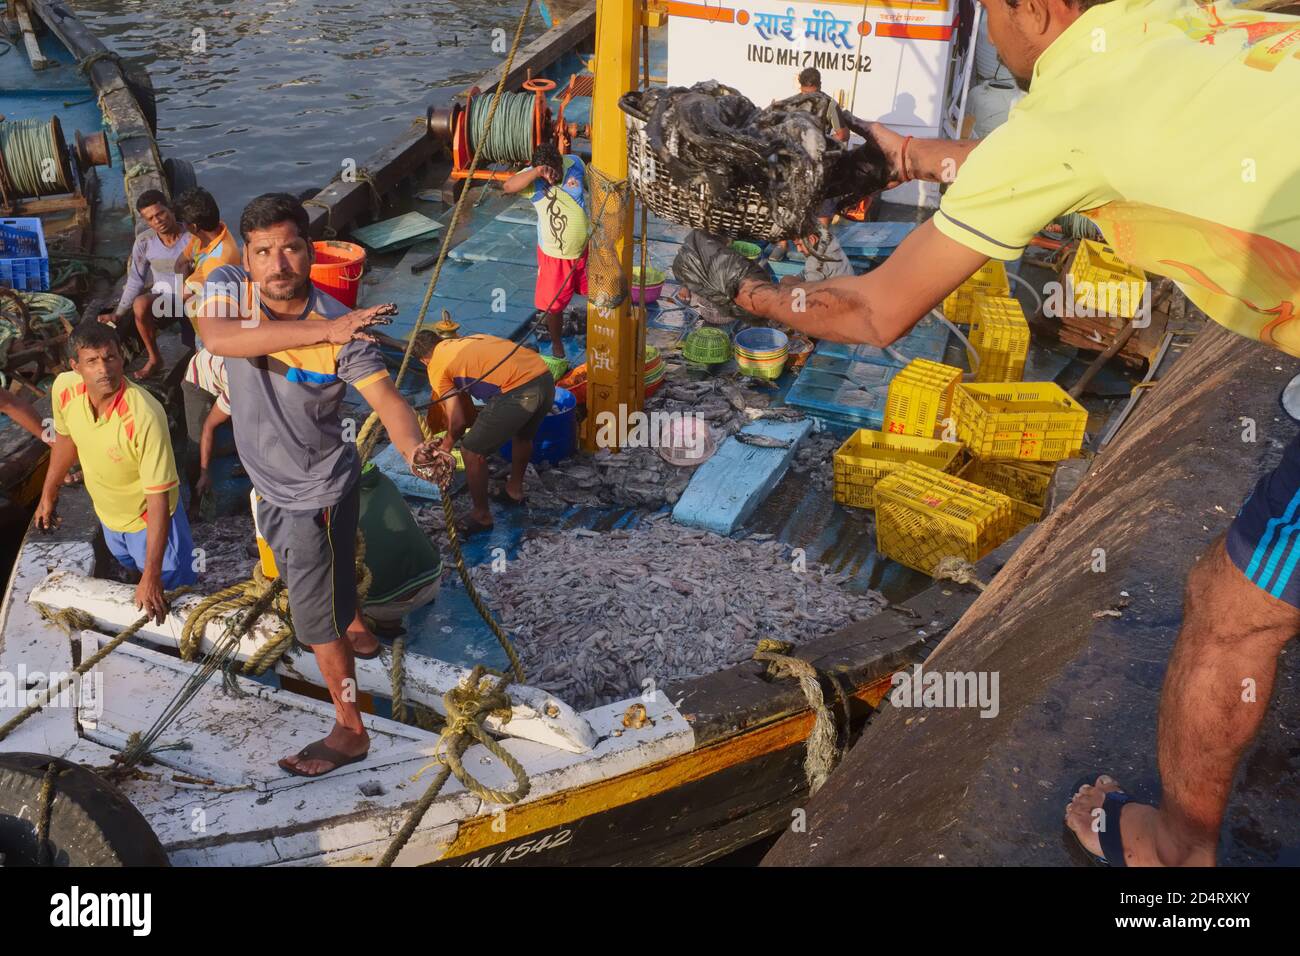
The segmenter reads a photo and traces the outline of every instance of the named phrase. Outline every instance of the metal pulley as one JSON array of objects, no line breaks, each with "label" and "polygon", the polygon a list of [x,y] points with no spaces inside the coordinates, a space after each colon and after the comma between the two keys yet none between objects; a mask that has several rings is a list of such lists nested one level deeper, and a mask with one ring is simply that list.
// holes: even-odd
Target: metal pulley
[{"label": "metal pulley", "polygon": [[[69,149],[59,118],[55,116],[46,121],[33,119],[0,121],[0,189],[6,201],[80,192],[80,175],[94,166],[112,165],[106,134],[100,132],[87,136],[77,131],[74,149]],[[78,169],[74,174],[73,161]]]}]

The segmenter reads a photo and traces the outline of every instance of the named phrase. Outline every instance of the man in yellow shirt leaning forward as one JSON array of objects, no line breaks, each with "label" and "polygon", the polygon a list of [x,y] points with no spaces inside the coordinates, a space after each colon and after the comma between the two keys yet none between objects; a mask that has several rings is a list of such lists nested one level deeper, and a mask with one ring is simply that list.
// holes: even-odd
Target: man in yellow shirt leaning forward
[{"label": "man in yellow shirt leaning forward", "polygon": [[[674,263],[674,273],[692,292],[833,341],[888,346],[990,259],[1016,260],[1037,231],[1061,214],[1080,211],[1094,222],[1127,263],[1170,278],[1217,323],[1293,356],[1300,356],[1300,157],[1288,133],[1300,117],[1300,18],[1216,0],[981,0],[999,57],[1027,93],[1004,124],[982,141],[916,139],[858,123],[890,155],[895,181],[952,182],[933,218],[916,229],[880,267],[862,276],[780,285],[753,274],[752,265],[712,237],[691,233]],[[1162,690],[1157,747],[1163,794],[1159,808],[1131,801],[1118,780],[1103,774],[1073,794],[1064,822],[1096,860],[1114,865],[1205,865],[1214,863],[1220,828],[1238,765],[1267,709],[1241,696],[1240,675],[1258,676],[1261,698],[1269,695],[1278,657],[1300,630],[1300,552],[1292,544],[1300,523],[1300,440],[1299,436],[1190,574],[1183,620]]]},{"label": "man in yellow shirt leaning forward", "polygon": [[165,412],[150,394],[125,376],[122,345],[113,326],[92,321],[79,325],[68,342],[72,369],[55,378],[51,393],[55,440],[35,521],[38,530],[51,531],[60,524],[56,512],[59,493],[68,470],[79,456],[89,494],[110,551],[127,569],[141,574],[134,603],[161,624],[168,609],[162,591],[196,583],[191,535],[184,508],[179,506],[179,483]]}]

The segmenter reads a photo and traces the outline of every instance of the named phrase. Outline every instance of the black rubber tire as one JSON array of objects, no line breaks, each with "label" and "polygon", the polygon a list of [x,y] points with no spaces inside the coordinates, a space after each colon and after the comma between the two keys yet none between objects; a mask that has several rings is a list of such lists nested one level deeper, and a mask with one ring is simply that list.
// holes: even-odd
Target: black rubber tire
[{"label": "black rubber tire", "polygon": [[0,866],[37,865],[39,861],[35,811],[47,767],[52,761],[62,772],[56,778],[50,812],[47,861],[54,866],[168,866],[169,862],[165,850],[143,816],[117,788],[96,773],[61,758],[31,753],[9,753],[0,755]]},{"label": "black rubber tire", "polygon": [[163,169],[173,202],[187,190],[195,187],[199,184],[191,162],[174,158],[168,158],[163,161]]}]

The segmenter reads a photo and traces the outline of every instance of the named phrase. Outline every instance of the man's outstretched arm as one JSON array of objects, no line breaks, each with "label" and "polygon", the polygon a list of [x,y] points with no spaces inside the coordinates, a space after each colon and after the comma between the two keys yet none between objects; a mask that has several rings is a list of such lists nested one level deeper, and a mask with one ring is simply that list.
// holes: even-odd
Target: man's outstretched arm
[{"label": "man's outstretched arm", "polygon": [[322,321],[276,321],[268,319],[250,320],[241,319],[233,298],[208,296],[200,305],[196,317],[199,335],[205,347],[214,355],[245,358],[261,356],[288,349],[306,347],[327,342],[342,345],[354,340],[376,341],[368,329],[397,312],[395,305],[390,303],[354,310],[334,319]]},{"label": "man's outstretched arm", "polygon": [[821,281],[782,284],[751,278],[743,281],[735,298],[736,304],[758,316],[779,321],[818,338],[847,343],[865,343],[884,348],[902,336],[987,261],[987,257],[947,237],[929,221],[917,228],[881,266],[867,274]]},{"label": "man's outstretched arm", "polygon": [[865,138],[870,137],[876,141],[891,164],[892,177],[886,188],[891,188],[911,180],[945,183],[953,183],[960,168],[970,154],[982,141],[977,139],[953,140],[942,138],[921,138],[904,136],[877,122],[866,122],[846,112],[843,115],[848,127]]},{"label": "man's outstretched arm", "polygon": [[416,414],[398,390],[392,380],[387,375],[359,389],[362,396],[378,415],[392,442],[407,462],[411,462],[416,450],[422,445],[423,439]]}]

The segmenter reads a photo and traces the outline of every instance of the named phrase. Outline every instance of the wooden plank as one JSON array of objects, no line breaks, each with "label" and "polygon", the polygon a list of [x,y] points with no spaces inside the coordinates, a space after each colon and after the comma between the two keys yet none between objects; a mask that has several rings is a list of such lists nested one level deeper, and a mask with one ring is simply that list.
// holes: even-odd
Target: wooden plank
[{"label": "wooden plank", "polygon": [[812,420],[793,422],[760,420],[743,427],[742,433],[790,442],[787,448],[764,448],[742,443],[733,436],[724,441],[711,458],[699,466],[671,513],[675,522],[725,535],[733,532],[752,514],[785,474],[800,442],[813,428]]},{"label": "wooden plank", "polygon": [[33,69],[37,71],[43,70],[55,65],[55,62],[45,57],[41,51],[34,30],[30,15],[25,3],[20,0],[15,5],[15,12],[21,31],[26,52]]},{"label": "wooden plank", "polygon": [[441,224],[419,212],[410,212],[400,216],[374,223],[364,227],[353,229],[351,235],[358,242],[372,251],[377,252],[398,249],[432,238],[443,228]]},{"label": "wooden plank", "polygon": [[[136,171],[126,182],[128,205],[133,212],[139,195],[151,188],[171,194],[162,172],[162,162],[155,140],[139,103],[127,84],[122,70],[112,57],[104,57],[97,60],[89,69],[89,77],[99,97],[100,109],[115,131],[124,169]],[[29,5],[57,38],[80,62],[95,54],[111,52],[77,17],[61,4],[42,0],[29,0]]]}]

